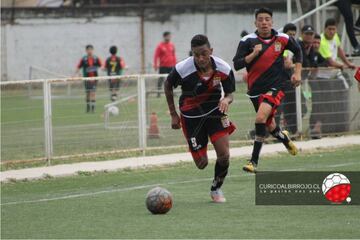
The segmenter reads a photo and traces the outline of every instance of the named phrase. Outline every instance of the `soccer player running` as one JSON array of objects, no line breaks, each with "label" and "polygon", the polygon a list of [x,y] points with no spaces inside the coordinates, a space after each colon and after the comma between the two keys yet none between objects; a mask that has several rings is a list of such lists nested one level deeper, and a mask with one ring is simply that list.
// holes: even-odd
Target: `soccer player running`
[{"label": "soccer player running", "polygon": [[255,23],[257,30],[241,39],[235,56],[233,60],[235,69],[239,70],[246,67],[248,74],[248,90],[247,94],[252,102],[256,111],[255,126],[255,139],[251,159],[243,168],[244,171],[255,173],[258,164],[259,156],[264,140],[267,131],[284,144],[290,154],[296,155],[298,151],[296,147],[289,137],[288,133],[280,129],[276,124],[274,119],[274,115],[284,95],[283,89],[284,81],[281,75],[284,70],[283,52],[286,48],[294,53],[294,59],[295,67],[294,72],[291,77],[291,81],[295,87],[301,84],[301,69],[302,55],[300,47],[294,39],[285,34],[278,33],[273,29],[272,10],[265,8],[260,8],[255,11]]},{"label": "soccer player running", "polygon": [[[204,35],[195,35],[191,41],[191,48],[193,55],[178,63],[168,76],[165,82],[164,87],[166,97],[171,116],[171,124],[173,129],[182,129],[189,146],[189,149],[196,165],[199,169],[203,169],[208,165],[207,149],[208,139],[209,137],[215,149],[217,156],[215,167],[215,174],[210,193],[212,200],[217,203],[225,202],[226,200],[223,193],[220,189],[228,172],[229,164],[229,136],[236,128],[229,120],[227,114],[230,104],[233,100],[232,92],[235,92],[235,83],[233,71],[229,65],[223,60],[212,55],[213,50],[210,45],[208,38]],[[182,92],[179,100],[180,116],[175,107],[173,89],[180,85]]]},{"label": "soccer player running", "polygon": [[[110,76],[120,75],[122,74],[125,67],[125,64],[122,58],[116,55],[117,53],[117,47],[115,46],[111,46],[109,50],[111,56],[107,58],[106,62],[104,67],[107,72],[107,75]],[[116,101],[117,99],[117,92],[119,91],[120,85],[120,79],[110,79],[109,82],[109,89],[111,93],[111,101]]]},{"label": "soccer player running", "polygon": [[[99,58],[93,54],[94,47],[91,45],[87,45],[86,48],[86,55],[82,58],[80,60],[77,66],[77,68],[75,74],[78,75],[81,68],[82,68],[83,72],[83,77],[94,77],[98,76],[98,69],[102,64],[100,58]],[[91,80],[89,81],[84,81],[85,90],[86,94],[86,112],[89,113],[90,111],[93,113],[95,112],[96,92],[97,80]]]}]

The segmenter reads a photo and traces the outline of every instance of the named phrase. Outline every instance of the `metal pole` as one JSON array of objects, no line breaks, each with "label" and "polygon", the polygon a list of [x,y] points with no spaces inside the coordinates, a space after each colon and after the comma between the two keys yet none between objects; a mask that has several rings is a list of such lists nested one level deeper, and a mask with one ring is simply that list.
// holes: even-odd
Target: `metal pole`
[{"label": "metal pole", "polygon": [[139,76],[138,81],[138,118],[139,138],[139,147],[143,152],[144,156],[147,145],[146,138],[146,97],[145,80],[145,77],[143,76]]},{"label": "metal pole", "polygon": [[[320,13],[318,10],[316,13],[316,32],[319,33],[321,32],[321,28],[320,17]],[[316,8],[319,8],[320,4],[320,0],[316,0]]]},{"label": "metal pole", "polygon": [[292,16],[292,7],[291,3],[292,5],[292,0],[287,0],[287,22],[291,22]]},{"label": "metal pole", "polygon": [[145,37],[144,20],[144,8],[142,4],[140,6],[140,37],[141,55],[141,73],[144,74],[146,70],[145,69]]},{"label": "metal pole", "polygon": [[296,110],[297,126],[298,132],[299,132],[301,136],[303,131],[302,118],[302,111],[301,94],[301,86],[297,86],[295,90],[296,94]]},{"label": "metal pole", "polygon": [[[30,84],[32,83],[28,84],[28,97],[30,98],[32,95],[32,84]],[[29,78],[28,76],[29,80],[32,80],[32,69],[33,69],[31,65],[29,68]]]},{"label": "metal pole", "polygon": [[50,161],[52,157],[53,151],[52,130],[52,116],[51,95],[51,83],[46,80],[45,79],[43,83],[44,113],[44,122],[45,142],[45,158],[47,159],[48,165],[51,165]]},{"label": "metal pole", "polygon": [[208,27],[208,0],[205,0],[205,6],[204,21],[204,34],[207,35]]}]

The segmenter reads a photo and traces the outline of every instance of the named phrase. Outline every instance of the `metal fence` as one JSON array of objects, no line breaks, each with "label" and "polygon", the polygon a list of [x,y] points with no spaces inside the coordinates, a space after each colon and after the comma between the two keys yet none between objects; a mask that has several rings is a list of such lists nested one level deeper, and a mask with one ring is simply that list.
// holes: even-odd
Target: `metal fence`
[{"label": "metal fence", "polygon": [[[170,118],[163,90],[158,88],[159,78],[166,75],[154,75],[135,75],[89,78],[78,78],[44,79],[15,82],[1,82],[1,150],[2,162],[32,160],[45,160],[95,154],[104,155],[110,152],[122,152],[140,151],[145,153],[149,150],[170,148],[187,145],[181,130],[170,129]],[[290,130],[295,129],[292,133],[296,136],[305,136],[316,137],[347,132],[357,132],[360,128],[360,96],[357,83],[351,78],[348,88],[344,87],[343,79],[309,79],[304,81],[303,85],[287,95],[294,95],[293,101],[285,101],[277,116],[278,121],[281,126]],[[251,141],[255,115],[253,107],[246,95],[246,83],[237,80],[236,87],[235,100],[230,109],[229,115],[231,120],[236,124],[238,129],[231,137],[232,142],[247,142]],[[85,113],[85,100],[84,81],[98,79],[98,85],[96,93],[96,108],[95,113]],[[109,79],[121,79],[120,89],[116,101],[111,101],[108,83]],[[176,89],[175,94],[177,99],[181,90]],[[321,133],[314,136],[315,131],[320,129]],[[119,111],[114,112],[113,107]],[[291,104],[290,110],[286,110]]]}]

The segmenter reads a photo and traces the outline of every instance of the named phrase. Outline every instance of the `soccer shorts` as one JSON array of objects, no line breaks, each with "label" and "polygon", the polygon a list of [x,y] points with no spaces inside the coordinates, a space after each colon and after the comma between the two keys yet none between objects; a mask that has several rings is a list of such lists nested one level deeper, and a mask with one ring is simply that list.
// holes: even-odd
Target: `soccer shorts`
[{"label": "soccer shorts", "polygon": [[266,124],[268,127],[271,123],[275,115],[277,109],[280,105],[283,98],[285,96],[283,91],[279,90],[271,90],[267,92],[267,93],[259,95],[260,96],[254,98],[250,98],[253,104],[255,111],[257,112],[261,103],[264,102],[269,104],[272,108],[271,112],[266,122]]},{"label": "soccer shorts", "polygon": [[194,160],[198,159],[203,156],[206,156],[208,140],[209,137],[212,143],[213,143],[222,137],[228,134],[232,134],[236,128],[234,124],[229,120],[228,116],[222,113],[218,110],[217,110],[207,116],[198,118],[189,118],[181,116],[182,129],[189,146],[189,150],[193,156]]},{"label": "soccer shorts", "polygon": [[118,91],[120,87],[120,81],[122,80],[118,79],[110,79],[109,82],[109,87],[110,91],[114,90]]},{"label": "soccer shorts", "polygon": [[90,80],[92,81],[84,81],[85,91],[88,92],[94,92],[96,91],[97,83],[99,81],[95,80]]}]

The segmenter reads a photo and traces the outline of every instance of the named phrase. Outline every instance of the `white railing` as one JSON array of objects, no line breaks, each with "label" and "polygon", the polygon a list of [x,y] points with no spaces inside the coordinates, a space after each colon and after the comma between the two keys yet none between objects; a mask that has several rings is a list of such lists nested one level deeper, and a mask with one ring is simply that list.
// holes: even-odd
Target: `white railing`
[{"label": "white railing", "polygon": [[[50,163],[51,159],[109,153],[140,151],[144,153],[149,150],[163,150],[167,148],[187,146],[181,131],[175,131],[170,128],[170,119],[164,94],[158,99],[157,79],[167,75],[147,74],[145,75],[134,75],[87,78],[61,78],[0,82],[2,93],[1,151],[3,162],[20,160],[45,159]],[[354,83],[351,88],[339,91],[335,85],[335,89],[327,89],[330,96],[335,96],[336,92],[345,96],[334,101],[343,101],[344,109],[332,108],[333,103],[331,99],[324,99],[325,103],[312,103],[323,104],[324,111],[316,114],[320,116],[327,116],[332,119],[323,122],[324,127],[333,126],[340,124],[346,125],[344,132],[352,132],[360,130],[360,95],[357,91],[355,80],[350,80]],[[246,91],[246,83],[238,81],[234,102],[231,106],[229,116],[238,128],[236,132],[231,138],[232,142],[247,142],[251,139],[248,133],[253,129],[255,113],[251,104],[245,95]],[[308,135],[309,129],[309,120],[311,116],[311,99],[307,99],[308,112],[303,117],[301,107],[306,105],[301,101],[307,80],[301,88],[297,88],[296,109],[292,114],[296,115],[296,125],[299,136]],[[83,81],[99,80],[97,94],[97,108],[95,114],[85,114],[85,107]],[[118,101],[110,102],[110,93],[106,84],[108,79],[120,79],[124,82],[120,88]],[[148,136],[151,116],[154,112],[157,116],[158,126],[160,130],[159,136],[154,138]],[[107,109],[115,104],[120,110],[119,116],[112,116]],[[342,110],[348,117],[344,120],[335,121]],[[282,113],[281,118],[283,127],[291,127],[286,125],[286,116]],[[67,96],[68,83],[72,85],[71,96]],[[32,86],[32,96],[28,94],[28,85]],[[314,90],[312,94],[317,94],[319,90]],[[179,96],[179,89],[174,93]]]}]

